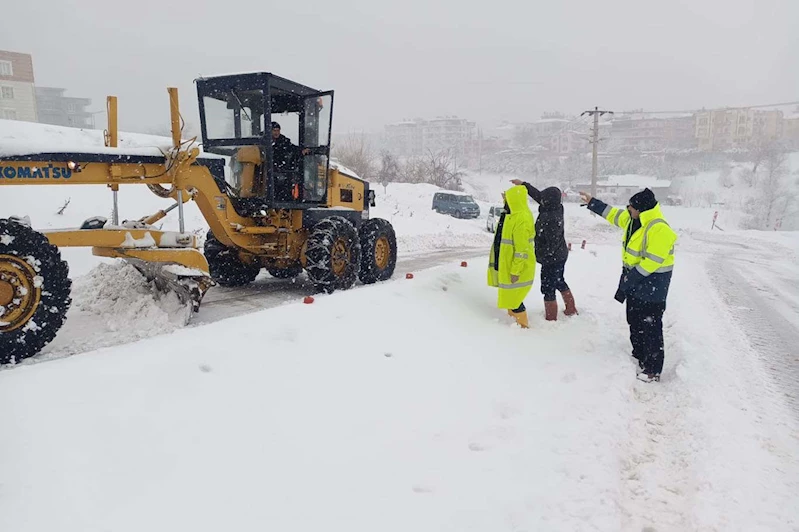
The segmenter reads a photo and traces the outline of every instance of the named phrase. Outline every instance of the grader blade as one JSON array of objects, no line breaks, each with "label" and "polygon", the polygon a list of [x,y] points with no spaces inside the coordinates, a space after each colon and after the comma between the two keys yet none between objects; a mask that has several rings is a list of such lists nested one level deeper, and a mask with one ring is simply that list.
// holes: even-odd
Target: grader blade
[{"label": "grader blade", "polygon": [[188,307],[191,315],[199,310],[203,298],[208,289],[216,284],[208,275],[201,271],[192,269],[176,264],[168,264],[151,262],[127,257],[124,259],[137,268],[147,280],[153,282],[156,288],[162,292],[167,293],[171,292],[176,294],[182,304]]}]

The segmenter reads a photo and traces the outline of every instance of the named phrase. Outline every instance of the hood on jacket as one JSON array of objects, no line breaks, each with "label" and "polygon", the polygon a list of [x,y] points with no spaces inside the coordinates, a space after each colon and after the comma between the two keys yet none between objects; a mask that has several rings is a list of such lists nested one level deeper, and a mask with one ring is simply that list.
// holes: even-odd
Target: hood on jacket
[{"label": "hood on jacket", "polygon": [[528,197],[527,189],[522,185],[516,185],[505,191],[505,202],[510,213],[518,213],[530,210],[527,201],[527,195]]},{"label": "hood on jacket", "polygon": [[562,194],[560,188],[552,186],[554,187],[549,187],[541,191],[541,209],[546,210],[557,208],[562,202]]}]

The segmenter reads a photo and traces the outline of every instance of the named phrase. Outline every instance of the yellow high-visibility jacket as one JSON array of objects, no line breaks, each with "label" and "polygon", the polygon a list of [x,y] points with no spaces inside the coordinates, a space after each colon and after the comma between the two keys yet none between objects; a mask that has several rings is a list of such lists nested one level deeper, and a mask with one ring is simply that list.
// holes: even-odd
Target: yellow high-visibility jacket
[{"label": "yellow high-visibility jacket", "polygon": [[[517,309],[530,291],[534,282],[536,266],[536,259],[534,246],[535,230],[533,215],[527,203],[527,189],[519,184],[507,190],[505,196],[507,209],[511,212],[503,214],[499,222],[489,257],[488,274],[488,286],[498,287],[498,309]],[[519,276],[513,282],[511,276]]]},{"label": "yellow high-visibility jacket", "polygon": [[668,292],[675,260],[674,251],[677,235],[666,222],[659,203],[653,208],[640,213],[638,220],[634,220],[626,208],[613,207],[593,198],[587,207],[603,217],[610,223],[625,230],[622,242],[622,259],[624,270],[619,288],[626,296],[649,301],[665,301]]}]

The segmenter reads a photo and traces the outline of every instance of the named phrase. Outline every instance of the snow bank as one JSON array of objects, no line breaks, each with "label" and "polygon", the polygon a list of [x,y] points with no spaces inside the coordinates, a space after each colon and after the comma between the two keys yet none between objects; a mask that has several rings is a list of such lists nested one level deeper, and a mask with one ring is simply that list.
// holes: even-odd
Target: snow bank
[{"label": "snow bank", "polygon": [[442,190],[438,187],[426,184],[390,184],[384,189],[383,185],[371,184],[375,189],[377,206],[371,209],[373,216],[384,218],[391,222],[398,236],[398,245],[400,253],[408,253],[438,250],[444,248],[471,247],[482,247],[487,249],[491,244],[492,236],[486,229],[486,219],[488,212],[488,204],[478,200],[482,213],[475,219],[458,219],[451,216],[437,213],[431,209],[434,194]]},{"label": "snow bank", "polygon": [[[0,157],[4,157],[57,152],[94,153],[151,156],[161,156],[172,147],[172,138],[145,134],[118,132],[118,148],[105,147],[103,130],[83,129],[9,120],[0,120]],[[202,153],[202,157],[219,158],[216,154]]]},{"label": "snow bank", "polygon": [[73,283],[72,295],[73,301],[67,315],[69,326],[62,329],[55,338],[34,361],[39,362],[114,345],[135,342],[142,339],[170,333],[184,326],[189,318],[188,308],[181,304],[175,293],[163,293],[156,290],[134,267],[123,261],[99,264],[85,275],[77,277]]}]

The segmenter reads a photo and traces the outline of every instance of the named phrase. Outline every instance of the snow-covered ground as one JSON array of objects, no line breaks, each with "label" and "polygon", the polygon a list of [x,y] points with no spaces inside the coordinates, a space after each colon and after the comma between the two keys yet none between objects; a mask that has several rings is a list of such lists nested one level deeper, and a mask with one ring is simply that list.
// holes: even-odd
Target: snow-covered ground
[{"label": "snow-covered ground", "polygon": [[531,330],[519,331],[495,305],[495,292],[485,286],[483,261],[430,269],[378,286],[316,298],[314,305],[293,304],[122,346],[0,372],[0,401],[12,407],[0,410],[3,496],[0,500],[0,530],[166,530],[273,529],[422,530],[657,530],[790,530],[799,525],[798,424],[757,351],[737,324],[708,273],[714,255],[681,250],[666,321],[667,356],[663,382],[655,386],[636,382],[621,305],[612,300],[618,268],[618,246],[600,244],[573,251],[566,271],[582,314],[553,323],[544,322],[538,295],[530,294]]},{"label": "snow-covered ground", "polygon": [[[663,208],[669,223],[679,231],[674,278],[665,317],[666,361],[661,384],[636,382],[623,306],[613,300],[620,264],[619,231],[575,204],[566,205],[566,230],[573,249],[565,272],[581,315],[544,322],[538,279],[527,301],[532,328],[520,331],[496,305],[496,291],[485,286],[486,208],[512,177],[468,183],[484,211],[479,220],[458,220],[431,212],[432,187],[404,185],[377,186],[377,215],[392,220],[400,240],[402,262],[393,281],[316,298],[314,305],[302,305],[303,285],[261,278],[246,296],[258,300],[249,307],[223,290],[208,296],[217,309],[236,303],[240,309],[182,328],[173,299],[155,300],[128,266],[94,259],[87,250],[70,250],[75,300],[66,326],[72,357],[43,356],[0,373],[0,530],[72,532],[162,530],[497,530],[706,531],[799,530],[799,358],[799,233],[742,231],[732,223],[710,232],[713,209]],[[72,187],[3,188],[0,216],[29,213],[35,227],[68,226],[110,210],[110,195],[104,188]],[[121,194],[123,216],[133,218],[163,207],[163,201],[134,186]],[[194,207],[187,209],[187,228],[205,230]],[[288,292],[287,298],[265,303],[261,294],[274,288]],[[71,202],[63,215],[53,214],[70,195]],[[90,331],[82,337],[74,322]]]}]

